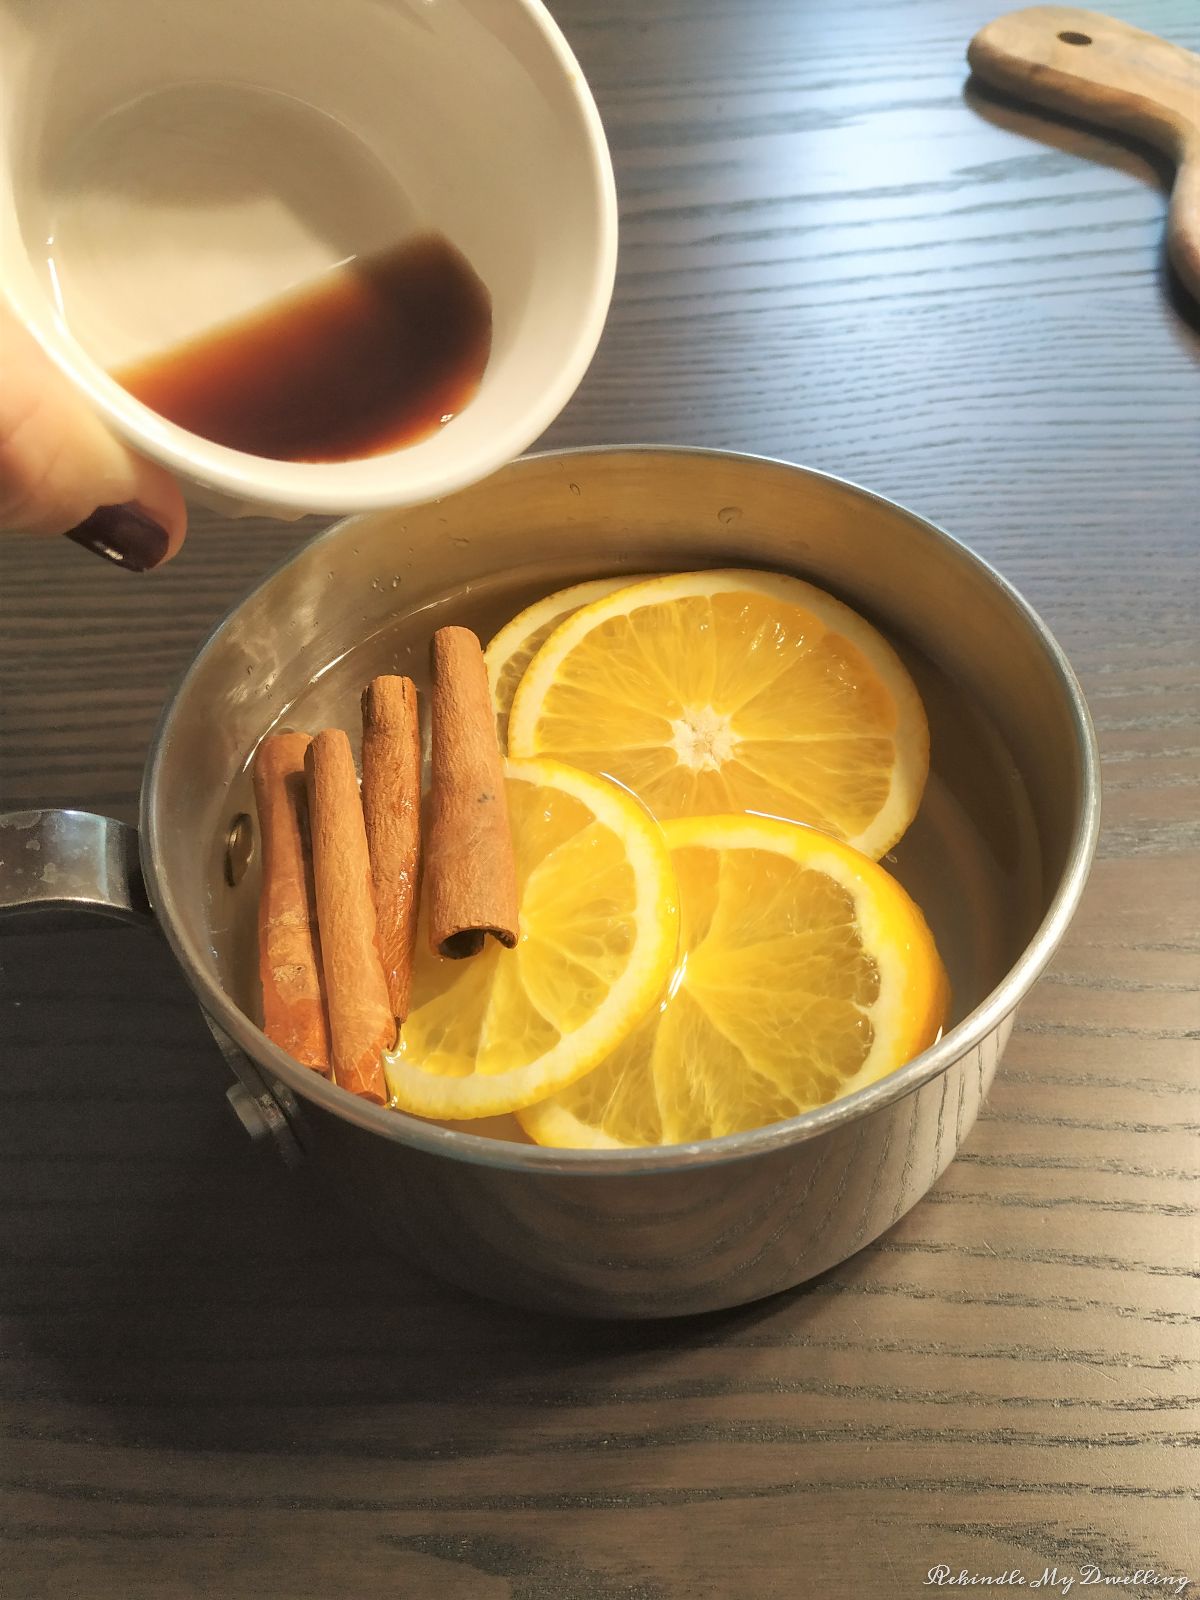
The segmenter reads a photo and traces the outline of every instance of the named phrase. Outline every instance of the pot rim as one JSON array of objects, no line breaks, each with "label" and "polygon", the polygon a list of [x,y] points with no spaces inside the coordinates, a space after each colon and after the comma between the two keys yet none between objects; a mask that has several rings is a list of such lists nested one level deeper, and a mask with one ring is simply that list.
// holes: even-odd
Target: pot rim
[{"label": "pot rim", "polygon": [[369,1104],[295,1062],[263,1034],[206,969],[202,952],[177,921],[173,891],[158,870],[160,827],[158,795],[172,717],[193,672],[246,601],[312,548],[342,537],[356,517],[342,519],[272,569],[222,617],[203,642],[164,707],[153,737],[141,793],[140,842],[143,870],[150,897],[166,939],[206,1012],[280,1087],[365,1130],[434,1155],[495,1168],[571,1176],[669,1173],[749,1158],[804,1142],[866,1117],[924,1087],[978,1047],[1012,1013],[1049,962],[1077,909],[1095,852],[1100,820],[1099,754],[1093,725],[1079,684],[1061,647],[1034,609],[993,566],[948,532],[897,502],[842,477],[769,456],[692,446],[608,445],[538,452],[509,465],[616,455],[711,457],[740,467],[767,466],[819,478],[906,517],[974,566],[1019,616],[1044,651],[1068,709],[1081,765],[1081,784],[1065,866],[1042,921],[1016,962],[983,1001],[931,1047],[890,1075],[851,1094],[786,1121],[708,1141],[624,1150],[560,1149],[519,1144],[447,1129],[395,1110]]}]

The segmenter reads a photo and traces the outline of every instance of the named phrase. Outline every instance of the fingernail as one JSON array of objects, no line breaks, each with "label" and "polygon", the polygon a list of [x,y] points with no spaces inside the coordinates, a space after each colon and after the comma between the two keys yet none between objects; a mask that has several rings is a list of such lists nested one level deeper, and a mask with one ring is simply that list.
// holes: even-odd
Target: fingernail
[{"label": "fingernail", "polygon": [[168,532],[134,505],[127,503],[100,507],[76,527],[65,534],[66,538],[130,571],[145,572],[159,565],[166,556],[169,544]]}]

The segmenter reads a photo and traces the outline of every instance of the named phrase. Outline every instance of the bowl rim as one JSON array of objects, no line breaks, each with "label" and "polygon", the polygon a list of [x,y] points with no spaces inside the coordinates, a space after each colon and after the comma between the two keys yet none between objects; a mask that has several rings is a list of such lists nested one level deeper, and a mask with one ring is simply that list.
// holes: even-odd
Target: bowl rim
[{"label": "bowl rim", "polygon": [[[403,449],[360,461],[298,462],[272,460],[216,443],[172,422],[138,400],[99,365],[72,334],[60,309],[48,303],[20,251],[20,267],[0,289],[0,295],[43,350],[112,431],[130,446],[205,493],[244,508],[296,515],[313,514],[347,515],[423,503],[481,482],[531,446],[559,416],[587,372],[606,324],[614,288],[618,250],[618,206],[612,158],[600,113],[582,67],[544,0],[514,0],[552,56],[583,141],[583,168],[591,184],[597,242],[586,277],[581,273],[578,314],[572,336],[563,342],[554,377],[524,410],[518,412],[480,448],[414,474]],[[0,174],[0,225],[17,224],[12,199]],[[385,474],[379,463],[395,463]]]},{"label": "bowl rim", "polygon": [[395,1110],[369,1104],[295,1062],[263,1034],[205,968],[202,953],[177,920],[173,890],[158,868],[159,840],[166,827],[159,805],[161,778],[173,715],[193,673],[244,604],[274,581],[278,573],[327,542],[342,538],[355,518],[340,520],[275,566],[222,617],[203,642],[164,707],[153,738],[142,787],[139,835],[143,870],[150,898],[168,943],[209,1018],[258,1066],[285,1097],[288,1091],[369,1132],[432,1155],[493,1168],[566,1176],[670,1173],[750,1158],[814,1139],[875,1113],[927,1085],[974,1051],[1009,1018],[1049,962],[1078,906],[1095,852],[1100,820],[1099,754],[1094,728],[1080,685],[1055,637],[1021,594],[986,561],[945,530],[894,501],[840,476],[773,457],[702,447],[646,445],[608,445],[539,452],[509,464],[513,468],[617,455],[707,458],[744,468],[767,467],[814,477],[902,515],[975,568],[996,589],[1042,647],[1069,712],[1082,777],[1065,865],[1039,926],[1002,980],[971,1012],[921,1054],[887,1077],[799,1116],[761,1128],[694,1143],[626,1149],[562,1149],[520,1144],[447,1129]]}]

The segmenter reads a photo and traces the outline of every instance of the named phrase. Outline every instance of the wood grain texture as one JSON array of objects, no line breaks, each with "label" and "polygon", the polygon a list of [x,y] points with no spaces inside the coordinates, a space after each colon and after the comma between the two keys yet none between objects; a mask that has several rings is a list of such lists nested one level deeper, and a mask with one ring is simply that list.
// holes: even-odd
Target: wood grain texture
[{"label": "wood grain texture", "polygon": [[[1157,1569],[1200,1576],[1194,1503],[1197,1342],[1200,761],[1196,686],[1200,336],[1163,263],[1166,172],[1153,154],[964,84],[966,41],[1000,9],[993,0],[742,0],[564,0],[555,8],[601,101],[617,164],[624,232],[616,301],[594,368],[547,443],[670,440],[785,455],[873,485],[955,531],[1021,587],[1068,648],[1096,716],[1107,779],[1104,839],[1080,917],[1024,1011],[985,1116],[933,1193],[876,1245],[806,1289],[754,1308],[673,1327],[582,1328],[480,1305],[359,1249],[321,1193],[258,1157],[221,1102],[221,1068],[188,992],[157,937],[129,930],[4,935],[0,1453],[5,1594],[109,1600],[396,1595],[428,1600],[705,1600],[921,1594],[936,1562],[978,1573]],[[134,580],[60,541],[1,548],[3,803],[80,804],[132,817],[144,751],[162,698],[220,612],[313,527],[197,520],[185,553],[164,573]],[[1124,0],[1126,21],[1200,48],[1194,0]]]}]

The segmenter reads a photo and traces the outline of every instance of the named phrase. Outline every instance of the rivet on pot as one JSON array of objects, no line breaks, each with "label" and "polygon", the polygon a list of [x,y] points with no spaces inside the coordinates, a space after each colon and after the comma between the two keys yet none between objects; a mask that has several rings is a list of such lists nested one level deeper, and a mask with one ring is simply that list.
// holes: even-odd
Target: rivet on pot
[{"label": "rivet on pot", "polygon": [[227,832],[224,867],[226,882],[232,887],[236,887],[243,878],[253,856],[254,848],[254,832],[252,820],[248,814],[240,813],[233,820]]}]

